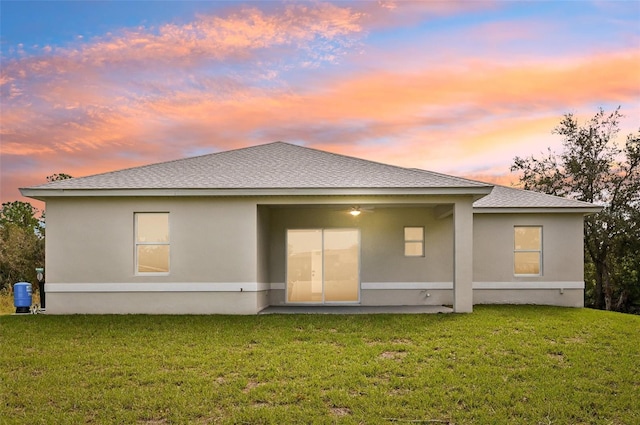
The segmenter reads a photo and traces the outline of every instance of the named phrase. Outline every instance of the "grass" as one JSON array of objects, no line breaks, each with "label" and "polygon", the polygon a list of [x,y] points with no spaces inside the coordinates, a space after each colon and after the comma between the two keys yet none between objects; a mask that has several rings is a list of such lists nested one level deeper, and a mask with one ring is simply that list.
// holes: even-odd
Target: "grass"
[{"label": "grass", "polygon": [[640,317],[592,310],[526,306],[480,306],[470,315],[381,315],[191,316],[0,316],[0,424],[46,423],[67,424],[85,423],[192,424],[282,423],[411,424],[419,423],[598,424],[640,424],[638,397],[640,393]]},{"label": "grass", "polygon": [[[14,305],[14,298],[13,293],[3,288],[0,292],[0,315],[12,314],[16,312],[16,308]],[[32,295],[32,304],[40,304],[39,295],[36,290]]]},{"label": "grass", "polygon": [[15,312],[15,308],[13,304],[13,295],[8,291],[4,289],[0,289],[0,315],[6,314],[10,314]]}]

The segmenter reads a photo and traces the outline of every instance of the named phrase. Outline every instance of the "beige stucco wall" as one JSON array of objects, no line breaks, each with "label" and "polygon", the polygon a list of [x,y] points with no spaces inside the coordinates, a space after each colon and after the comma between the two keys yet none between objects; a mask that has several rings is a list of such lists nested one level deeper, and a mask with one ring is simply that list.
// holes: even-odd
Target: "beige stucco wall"
[{"label": "beige stucco wall", "polygon": [[258,206],[257,209],[257,282],[266,283],[270,283],[269,268],[269,260],[270,256],[269,252],[270,246],[269,242],[270,238],[270,209],[265,206]]},{"label": "beige stucco wall", "polygon": [[[256,240],[256,204],[250,201],[236,200],[221,200],[209,198],[113,198],[91,199],[68,198],[63,201],[53,200],[47,202],[47,231],[46,246],[48,282],[82,283],[91,282],[257,282],[256,265],[258,252]],[[170,216],[170,272],[168,276],[136,276],[134,268],[134,216],[135,212],[168,212]]]},{"label": "beige stucco wall", "polygon": [[584,307],[584,291],[581,289],[561,289],[502,289],[498,290],[482,289],[475,289],[473,293],[474,300],[474,304],[521,304],[552,305],[570,307]]},{"label": "beige stucco wall", "polygon": [[[61,200],[51,199],[46,204],[47,214],[46,262],[47,286],[59,289],[64,284],[103,284],[106,289],[115,284],[150,284],[141,288],[146,291],[155,284],[204,282],[214,285],[206,297],[194,290],[185,294],[175,290],[165,293],[128,291],[121,294],[102,292],[93,287],[92,292],[84,293],[76,286],[73,292],[49,293],[47,299],[48,313],[79,311],[85,307],[73,305],[77,302],[85,303],[94,311],[98,311],[96,305],[103,303],[102,312],[143,312],[156,311],[158,307],[150,307],[150,303],[166,304],[166,313],[181,311],[174,305],[184,305],[193,302],[199,312],[257,312],[268,303],[268,292],[255,290],[240,295],[217,291],[215,284],[239,283],[225,286],[230,291],[239,291],[258,282],[258,261],[259,249],[256,238],[258,223],[256,203],[248,199],[221,200],[216,198],[107,198],[97,199],[68,198]],[[135,274],[134,239],[134,216],[135,212],[168,212],[170,225],[170,274],[163,276],[141,276]],[[264,280],[264,265],[260,271]],[[185,307],[184,313],[193,312]]]},{"label": "beige stucco wall", "polygon": [[[474,282],[537,282],[584,281],[583,243],[583,216],[579,214],[474,214]],[[543,226],[543,274],[538,277],[516,277],[513,270],[514,246],[514,226],[531,226]]]},{"label": "beige stucco wall", "polygon": [[[580,307],[584,306],[584,291],[574,287],[584,282],[583,214],[474,214],[474,281],[475,285],[489,283],[493,289],[474,289],[474,304],[542,304]],[[514,226],[533,226],[542,226],[543,236],[543,247],[542,274],[538,276],[514,276],[513,266],[514,250]],[[547,289],[536,289],[536,285],[547,286]]]},{"label": "beige stucco wall", "polygon": [[[583,283],[583,214],[477,214],[473,215],[473,287],[473,304],[501,303],[557,305],[583,307],[583,290],[574,288]],[[284,254],[286,228],[336,227],[358,227],[361,231],[361,282],[385,282],[389,284],[404,282],[428,283],[432,282],[453,283],[453,216],[438,218],[434,207],[408,208],[377,208],[374,213],[362,215],[356,219],[344,214],[331,213],[319,208],[274,208],[271,214],[271,283],[284,283],[286,260]],[[514,225],[539,225],[543,227],[543,272],[541,276],[527,277],[513,276]],[[389,289],[388,284],[385,289],[361,289],[361,305],[396,305],[453,304],[454,296],[452,289]],[[425,258],[407,258],[403,256],[403,226],[426,226]],[[285,304],[285,292],[281,284],[270,292],[270,304]],[[547,288],[536,288],[537,283]]]},{"label": "beige stucco wall", "polygon": [[[453,244],[452,215],[437,219],[434,207],[387,207],[377,208],[371,212],[366,212],[355,218],[346,213],[349,208],[342,206],[334,206],[329,208],[277,207],[272,208],[270,214],[270,278],[272,283],[284,284],[286,261],[285,253],[287,229],[318,228],[359,228],[361,238],[361,282],[386,282],[390,284],[401,282],[452,282],[453,266]],[[404,226],[425,226],[425,257],[404,257]],[[425,304],[419,291],[399,293],[398,298],[409,304]],[[361,300],[362,304],[375,304],[374,299],[383,302],[384,294],[375,295],[376,290],[365,296],[363,290]],[[278,305],[285,303],[285,290],[272,290],[271,303]],[[438,302],[434,300],[427,300],[429,304]]]},{"label": "beige stucco wall", "polygon": [[[73,290],[47,293],[47,313],[142,313],[253,314],[270,304],[285,304],[286,230],[300,228],[359,228],[361,238],[361,281],[360,304],[365,305],[453,305],[454,215],[446,213],[457,199],[440,199],[437,204],[403,206],[389,202],[355,218],[346,213],[351,204],[340,198],[340,205],[326,205],[336,199],[326,199],[314,206],[287,205],[288,200],[200,198],[71,198],[47,200],[46,272],[48,285],[76,285]],[[473,214],[473,303],[527,303],[582,306],[582,291],[574,286],[583,281],[582,214],[479,214]],[[168,212],[170,216],[171,272],[166,276],[136,276],[134,268],[134,212]],[[514,277],[513,272],[513,228],[517,225],[543,225],[543,275],[538,277]],[[425,226],[425,257],[404,257],[403,230],[405,226]],[[164,285],[195,283],[187,290],[174,286],[164,293]],[[101,290],[125,284],[125,290]],[[547,290],[531,286],[539,283],[548,285]],[[405,289],[392,289],[403,282]],[[470,239],[461,238],[459,243],[463,244]],[[80,285],[88,285],[85,293]]]},{"label": "beige stucco wall", "polygon": [[47,314],[194,314],[218,314],[241,315],[255,314],[265,306],[263,301],[266,297],[266,291],[260,292],[120,292],[98,293],[91,292],[59,293],[53,293],[47,294]]},{"label": "beige stucco wall", "polygon": [[362,290],[362,305],[453,305],[453,290],[425,289],[382,290],[365,290]]}]

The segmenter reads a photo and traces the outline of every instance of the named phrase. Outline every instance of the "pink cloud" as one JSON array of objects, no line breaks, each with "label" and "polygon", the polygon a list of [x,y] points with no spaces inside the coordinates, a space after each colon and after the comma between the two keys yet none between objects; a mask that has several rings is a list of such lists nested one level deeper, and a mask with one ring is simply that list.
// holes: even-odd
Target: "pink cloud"
[{"label": "pink cloud", "polygon": [[296,48],[307,46],[312,50],[320,51],[336,50],[332,43],[342,44],[349,43],[347,36],[363,31],[361,23],[362,13],[328,3],[314,3],[309,5],[301,4],[291,4],[284,6],[283,10],[270,14],[257,9],[243,6],[223,17],[212,15],[199,15],[194,21],[181,25],[171,23],[154,28],[139,27],[125,29],[73,45],[53,48],[48,45],[43,56],[29,57],[7,64],[0,83],[20,75],[26,78],[43,74],[53,75],[63,73],[84,71],[92,67],[104,67],[126,63],[150,66],[154,63],[171,63],[172,67],[191,66],[208,61],[227,61],[237,58],[254,57],[256,50],[279,46],[289,46]]}]

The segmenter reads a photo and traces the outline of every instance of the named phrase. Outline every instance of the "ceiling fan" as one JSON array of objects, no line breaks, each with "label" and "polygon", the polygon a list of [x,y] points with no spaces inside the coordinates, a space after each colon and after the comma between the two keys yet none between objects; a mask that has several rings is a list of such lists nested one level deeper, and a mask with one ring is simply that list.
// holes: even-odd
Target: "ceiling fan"
[{"label": "ceiling fan", "polygon": [[347,212],[354,217],[358,217],[359,216],[363,213],[372,213],[375,207],[371,206],[360,206],[356,205],[348,209]]}]

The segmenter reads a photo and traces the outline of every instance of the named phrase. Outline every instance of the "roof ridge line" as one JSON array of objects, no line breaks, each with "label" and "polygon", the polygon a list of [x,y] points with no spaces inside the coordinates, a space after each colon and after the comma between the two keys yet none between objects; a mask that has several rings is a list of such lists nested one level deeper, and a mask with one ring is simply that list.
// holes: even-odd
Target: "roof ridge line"
[{"label": "roof ridge line", "polygon": [[329,154],[335,156],[351,159],[366,163],[371,163],[389,168],[399,169],[405,171],[433,174],[447,178],[453,178],[487,186],[492,186],[492,184],[485,182],[468,179],[460,177],[423,169],[404,167],[392,164],[389,164],[373,160],[366,159],[319,149],[311,147],[298,145],[291,143],[279,141],[274,143],[281,143],[290,146],[310,150],[324,154]]},{"label": "roof ridge line", "polygon": [[433,174],[435,174],[439,176],[450,178],[452,177],[463,181],[468,181],[470,182],[482,184],[488,186],[497,186],[497,184],[486,182],[484,181],[471,179],[454,175],[447,174],[440,172],[429,170],[422,169],[418,168],[412,168],[412,170]]},{"label": "roof ridge line", "polygon": [[[188,160],[190,160],[232,152],[249,149],[272,144],[285,143],[280,141],[273,142],[269,142],[257,145],[247,146],[224,151],[213,152],[194,156],[180,158],[164,161],[153,163],[149,163],[116,170],[106,171],[101,173],[86,175],[88,176],[73,177],[72,180],[77,180],[92,177],[104,176],[121,172],[158,166]],[[56,182],[48,182],[35,186],[32,187],[40,187],[48,185]]]}]

